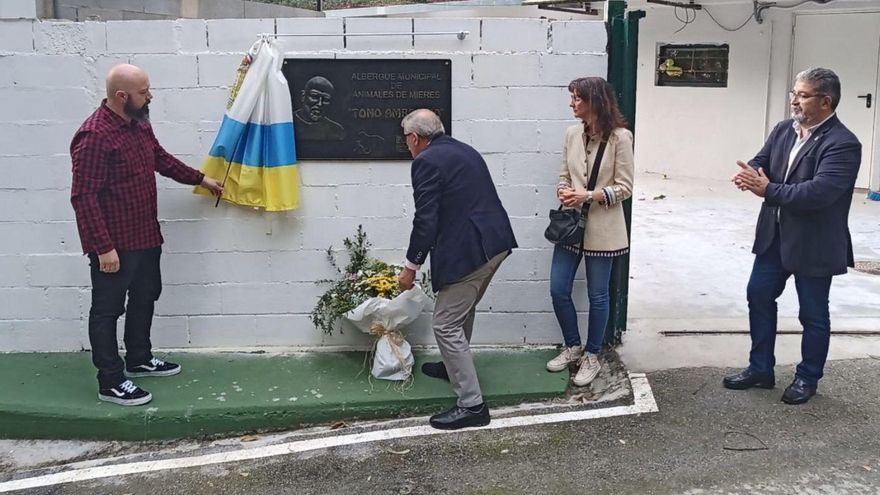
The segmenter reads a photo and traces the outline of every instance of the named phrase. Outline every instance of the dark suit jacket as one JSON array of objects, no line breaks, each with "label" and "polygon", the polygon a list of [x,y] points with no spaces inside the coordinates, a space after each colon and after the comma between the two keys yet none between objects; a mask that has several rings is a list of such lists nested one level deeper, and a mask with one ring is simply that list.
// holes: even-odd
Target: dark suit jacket
[{"label": "dark suit jacket", "polygon": [[855,136],[834,115],[820,126],[797,153],[786,181],[785,176],[790,152],[797,138],[790,119],[781,122],[774,128],[761,150],[749,163],[754,168],[762,167],[770,181],[759,215],[753,252],[761,255],[770,247],[776,234],[777,210],[781,245],[781,260],[786,270],[799,275],[822,277],[846,273],[848,266],[853,266],[853,251],[848,225],[848,215],[861,158],[861,145]]},{"label": "dark suit jacket", "polygon": [[475,149],[446,135],[435,138],[412,162],[411,174],[415,204],[415,214],[406,258],[412,263],[423,264],[430,252],[432,286],[435,292],[471,273],[494,256],[511,250],[517,246],[508,216],[499,198],[485,161]]}]

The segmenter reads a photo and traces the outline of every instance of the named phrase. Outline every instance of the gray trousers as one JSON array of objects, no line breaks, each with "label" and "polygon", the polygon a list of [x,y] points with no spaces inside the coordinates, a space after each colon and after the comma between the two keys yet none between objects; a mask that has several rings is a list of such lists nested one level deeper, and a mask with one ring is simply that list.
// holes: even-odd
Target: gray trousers
[{"label": "gray trousers", "polygon": [[469,344],[472,334],[476,308],[499,266],[509,253],[504,252],[497,255],[471,273],[443,288],[436,296],[432,326],[439,349],[460,407],[472,407],[482,403],[483,399]]}]

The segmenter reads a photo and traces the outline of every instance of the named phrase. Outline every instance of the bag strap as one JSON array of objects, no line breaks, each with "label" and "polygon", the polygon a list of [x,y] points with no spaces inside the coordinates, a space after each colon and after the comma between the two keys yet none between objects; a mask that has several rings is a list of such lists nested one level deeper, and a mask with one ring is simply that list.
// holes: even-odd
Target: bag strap
[{"label": "bag strap", "polygon": [[[593,163],[587,186],[587,190],[590,191],[594,189],[596,185],[599,170],[610,134],[610,133],[603,136],[603,138],[599,145],[594,162]],[[589,204],[585,203],[582,206],[582,214],[586,216],[589,208]],[[586,136],[584,141],[586,150],[590,137]]]},{"label": "bag strap", "polygon": [[[599,170],[610,134],[610,133],[604,135],[602,140],[599,145],[596,156],[593,163],[591,172],[586,189],[589,191],[594,189],[597,181]],[[581,222],[586,222],[590,205],[583,203],[581,210]],[[590,138],[586,133],[584,139],[585,152],[586,152]],[[579,245],[579,251],[583,253],[584,243],[584,239],[582,235]]]}]

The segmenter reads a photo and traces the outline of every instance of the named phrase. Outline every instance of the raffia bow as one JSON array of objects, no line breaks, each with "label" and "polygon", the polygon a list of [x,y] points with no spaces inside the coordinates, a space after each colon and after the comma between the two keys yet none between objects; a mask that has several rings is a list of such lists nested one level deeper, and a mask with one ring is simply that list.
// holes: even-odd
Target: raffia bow
[{"label": "raffia bow", "polygon": [[373,348],[374,352],[379,339],[384,336],[387,336],[393,353],[398,360],[400,369],[402,370],[406,369],[406,360],[400,351],[399,347],[405,339],[403,335],[398,329],[394,328],[388,329],[378,321],[374,321],[371,325],[369,334],[375,337]]},{"label": "raffia bow", "polygon": [[[369,334],[375,338],[369,355],[371,363],[379,341],[383,336],[387,337],[392,351],[399,364],[399,369],[409,371],[407,379],[394,386],[398,391],[403,392],[411,387],[413,382],[413,378],[411,369],[407,370],[407,366],[406,359],[400,351],[400,345],[404,342],[405,338],[403,334],[396,328],[386,328],[380,321],[375,321],[371,324]],[[370,376],[368,372],[368,381]]]}]

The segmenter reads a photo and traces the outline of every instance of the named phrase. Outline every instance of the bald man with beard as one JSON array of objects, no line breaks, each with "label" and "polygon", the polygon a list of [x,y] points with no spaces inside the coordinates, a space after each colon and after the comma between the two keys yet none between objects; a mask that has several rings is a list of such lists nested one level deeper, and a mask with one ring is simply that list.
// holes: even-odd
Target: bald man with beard
[{"label": "bald man with beard", "polygon": [[[158,359],[152,353],[150,334],[155,302],[161,293],[160,259],[162,239],[157,216],[157,194],[155,172],[183,184],[203,186],[219,196],[223,190],[221,183],[186,165],[163,149],[157,140],[149,122],[149,104],[152,98],[148,76],[141,68],[121,63],[110,70],[106,79],[106,97],[96,111],[80,126],[71,143],[72,177],[71,198],[83,251],[89,258],[91,269],[92,299],[89,317],[89,333],[93,362],[98,370],[98,399],[126,406],[147,404],[153,395],[134,384],[128,377],[168,376],[181,372],[180,365]],[[126,313],[124,334],[126,354],[124,362],[119,355],[116,333],[117,319]]]},{"label": "bald man with beard", "polygon": [[326,116],[325,112],[331,103],[335,90],[333,84],[327,79],[321,76],[315,76],[307,81],[301,93],[301,99],[302,107],[294,111],[295,132],[297,139],[308,141],[314,140],[329,141],[340,141],[345,139],[345,130],[342,125]]}]

